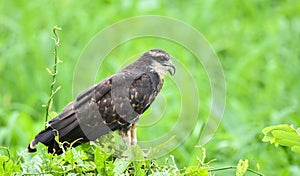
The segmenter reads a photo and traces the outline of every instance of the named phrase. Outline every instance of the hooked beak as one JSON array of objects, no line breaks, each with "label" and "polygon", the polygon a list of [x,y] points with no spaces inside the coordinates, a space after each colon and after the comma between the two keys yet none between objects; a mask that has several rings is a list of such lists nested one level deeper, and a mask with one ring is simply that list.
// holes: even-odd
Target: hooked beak
[{"label": "hooked beak", "polygon": [[175,65],[171,62],[168,62],[162,65],[167,66],[171,68],[168,68],[168,72],[169,72],[171,76],[174,76],[175,72],[176,74],[176,69]]}]

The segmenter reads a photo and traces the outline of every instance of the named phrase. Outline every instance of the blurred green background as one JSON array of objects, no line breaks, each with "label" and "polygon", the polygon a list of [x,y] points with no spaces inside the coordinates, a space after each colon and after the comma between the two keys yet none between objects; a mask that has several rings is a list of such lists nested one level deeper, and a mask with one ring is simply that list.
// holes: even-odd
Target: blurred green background
[{"label": "blurred green background", "polygon": [[[208,159],[218,159],[210,165],[217,167],[235,165],[239,159],[249,159],[251,169],[259,164],[261,172],[267,175],[295,175],[300,174],[300,156],[283,147],[276,148],[272,145],[260,142],[262,138],[261,129],[266,126],[287,123],[300,127],[299,93],[300,87],[299,77],[300,73],[300,1],[258,0],[242,2],[238,0],[218,1],[200,1],[194,0],[186,2],[177,0],[169,1],[160,1],[156,0],[148,1],[113,0],[97,1],[24,1],[10,1],[0,0],[0,146],[7,146],[13,151],[25,150],[28,143],[39,130],[43,129],[44,117],[44,110],[41,105],[48,99],[50,78],[44,67],[51,67],[53,63],[53,50],[52,29],[56,24],[64,29],[60,33],[62,46],[59,50],[59,55],[63,62],[59,67],[58,84],[62,87],[55,99],[52,110],[60,112],[65,105],[73,100],[72,89],[73,75],[77,60],[84,48],[94,35],[108,26],[120,20],[141,15],[161,15],[178,19],[193,26],[203,34],[214,49],[219,57],[225,73],[227,89],[227,96],[225,113],[219,128],[213,139],[206,146]],[[111,59],[107,59],[107,64],[101,65],[96,81],[116,72],[125,62],[117,59],[130,56],[137,52],[142,52],[149,48],[163,47],[178,58],[182,58],[181,62],[188,68],[196,79],[201,103],[199,117],[199,121],[203,122],[209,111],[210,89],[203,67],[193,59],[183,59],[195,57],[182,47],[163,40],[148,39],[144,41],[140,39],[120,46],[116,55],[112,54]],[[179,167],[182,167],[196,163],[196,155],[200,153],[196,147],[200,129],[196,129],[183,144],[172,152]],[[146,130],[139,130],[139,137],[154,137],[161,134],[164,129],[155,129],[150,133]],[[172,82],[167,79],[166,90],[162,91],[168,98],[172,93]],[[172,113],[169,123],[164,123],[166,130],[172,126]]]}]

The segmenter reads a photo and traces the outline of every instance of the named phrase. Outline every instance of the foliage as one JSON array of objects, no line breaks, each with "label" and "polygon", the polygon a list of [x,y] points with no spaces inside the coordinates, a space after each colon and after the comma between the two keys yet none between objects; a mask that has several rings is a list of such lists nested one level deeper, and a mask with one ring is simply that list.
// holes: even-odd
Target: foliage
[{"label": "foliage", "polygon": [[249,166],[248,161],[249,160],[240,160],[237,166],[236,176],[243,176],[247,170]]},{"label": "foliage", "polygon": [[[205,36],[220,58],[226,78],[227,92],[227,103],[223,119],[217,132],[214,137],[205,147],[207,151],[207,160],[218,159],[212,163],[215,168],[236,165],[241,158],[247,158],[249,162],[249,168],[255,168],[259,165],[259,171],[267,175],[300,175],[300,157],[285,147],[276,148],[260,141],[263,136],[260,132],[264,127],[279,124],[293,124],[299,127],[299,102],[300,98],[299,89],[300,85],[299,78],[300,53],[299,49],[300,33],[300,2],[287,0],[243,1],[234,0],[222,1],[201,1],[193,0],[188,3],[179,0],[165,1],[108,0],[95,2],[87,1],[21,1],[0,1],[0,145],[5,147],[1,151],[1,169],[6,169],[10,174],[23,172],[27,166],[34,167],[33,163],[24,163],[28,161],[35,162],[50,161],[51,156],[43,153],[44,149],[39,147],[40,153],[33,156],[28,154],[23,151],[35,134],[43,128],[44,118],[44,109],[40,106],[48,100],[50,78],[43,68],[52,66],[52,61],[49,57],[53,49],[49,32],[52,27],[57,24],[65,30],[60,37],[64,43],[64,47],[60,48],[60,54],[64,61],[60,66],[60,74],[56,83],[62,87],[53,101],[52,110],[58,112],[76,96],[71,94],[74,68],[76,64],[76,60],[87,43],[95,34],[114,22],[135,16],[148,15],[162,15],[178,19],[190,24]],[[95,82],[117,71],[124,63],[122,59],[132,55],[138,51],[143,51],[150,47],[163,48],[176,54],[181,63],[186,66],[197,80],[198,89],[201,100],[199,120],[189,138],[171,153],[174,157],[175,167],[173,162],[166,164],[164,157],[157,159],[154,164],[160,167],[151,169],[163,172],[169,169],[176,173],[175,168],[187,168],[191,170],[198,168],[198,157],[202,150],[195,150],[194,146],[199,145],[199,131],[205,118],[209,113],[211,95],[209,82],[204,68],[185,48],[169,41],[148,38],[143,40],[137,39],[130,43],[126,43],[115,49],[112,56],[102,64]],[[175,99],[168,100],[167,117],[162,119],[153,128],[138,130],[138,138],[148,139],[154,136],[159,136],[170,129],[170,125],[176,122]],[[43,162],[43,168],[34,168],[33,174],[49,170],[54,164],[49,162],[47,167]],[[80,157],[82,152],[87,152],[79,148],[73,151],[78,162],[86,159]],[[130,163],[119,161],[118,168],[135,167]],[[235,170],[222,170],[219,175],[234,175]],[[162,93],[174,96],[176,92],[171,89]],[[88,171],[87,167],[76,168],[82,172]],[[69,167],[63,167],[59,170],[64,172]],[[31,160],[34,156],[38,160]],[[105,164],[111,167],[110,162]]]},{"label": "foliage", "polygon": [[[0,172],[4,175],[12,175],[16,174],[29,175],[101,175],[122,175],[126,176],[133,175],[150,175],[157,176],[161,175],[198,176],[207,176],[218,171],[235,168],[237,169],[237,176],[243,176],[245,172],[249,171],[259,175],[263,175],[248,168],[248,160],[243,161],[241,160],[237,166],[219,169],[212,169],[209,162],[204,164],[205,156],[205,150],[202,146],[203,156],[197,165],[192,165],[179,170],[172,155],[166,159],[164,163],[158,165],[155,160],[148,160],[147,158],[139,159],[133,158],[129,159],[125,157],[116,157],[116,156],[108,143],[101,146],[93,143],[91,144],[85,144],[77,148],[73,148],[58,156],[47,153],[45,147],[39,147],[37,154],[30,154],[25,151],[18,152],[16,160],[10,156],[8,148],[2,148],[8,152],[7,154],[0,155]],[[135,147],[133,151],[135,156],[143,155],[143,151]]]},{"label": "foliage", "polygon": [[264,142],[270,142],[270,144],[274,144],[277,148],[280,145],[289,147],[292,151],[297,153],[300,154],[300,130],[299,128],[295,129],[292,125],[284,124],[280,124],[282,125],[271,126],[265,127],[262,131],[264,135],[264,138],[261,140]]},{"label": "foliage", "polygon": [[20,164],[18,159],[12,158],[11,154],[10,156],[10,152],[7,148],[1,147],[0,150],[4,150],[8,153],[5,155],[0,154],[0,173],[5,173],[5,172],[13,174],[13,173],[17,173],[21,171]]}]

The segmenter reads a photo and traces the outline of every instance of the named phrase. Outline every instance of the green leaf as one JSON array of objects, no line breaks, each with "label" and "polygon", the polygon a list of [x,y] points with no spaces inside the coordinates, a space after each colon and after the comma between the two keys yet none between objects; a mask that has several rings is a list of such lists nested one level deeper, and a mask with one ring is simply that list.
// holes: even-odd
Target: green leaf
[{"label": "green leaf", "polygon": [[263,134],[267,135],[266,134],[274,130],[280,130],[290,132],[294,132],[295,130],[293,126],[292,125],[284,124],[279,124],[281,125],[271,126],[266,127],[262,130]]},{"label": "green leaf", "polygon": [[247,170],[249,166],[248,161],[249,160],[239,160],[239,162],[237,166],[236,174],[234,175],[239,176],[243,176]]},{"label": "green leaf", "polygon": [[48,68],[46,67],[47,72],[52,76],[53,75],[52,71]]},{"label": "green leaf", "polygon": [[271,131],[272,134],[275,138],[282,139],[298,140],[300,140],[300,135],[294,131],[293,132],[280,130],[274,129],[275,130]]},{"label": "green leaf", "polygon": [[49,113],[50,118],[53,118],[57,116],[57,113],[53,111]]},{"label": "green leaf", "polygon": [[145,165],[145,162],[143,161],[133,161],[134,174],[137,175],[145,175],[145,169],[141,168]]},{"label": "green leaf", "polygon": [[270,142],[270,144],[274,144],[277,148],[280,145],[290,147],[293,152],[300,153],[298,152],[298,148],[300,145],[300,135],[298,131],[292,126],[294,125],[282,124],[281,125],[265,127],[262,131],[264,135],[265,135],[262,140],[264,142]]},{"label": "green leaf", "polygon": [[113,168],[114,175],[121,175],[123,172],[124,174],[124,172],[130,164],[131,162],[127,160],[121,158],[117,158],[114,162],[114,170]]}]

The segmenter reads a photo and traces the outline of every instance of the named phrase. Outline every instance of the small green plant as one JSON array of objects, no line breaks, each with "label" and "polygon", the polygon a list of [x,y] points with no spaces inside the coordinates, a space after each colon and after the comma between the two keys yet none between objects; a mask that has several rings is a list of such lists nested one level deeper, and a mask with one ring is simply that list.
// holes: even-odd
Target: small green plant
[{"label": "small green plant", "polygon": [[271,126],[265,127],[262,131],[264,135],[264,136],[262,140],[264,142],[270,142],[270,144],[274,144],[277,148],[280,145],[289,147],[292,151],[297,153],[300,154],[300,128],[296,128],[292,125],[284,124],[279,124],[281,125]]},{"label": "small green plant", "polygon": [[[20,167],[20,163],[18,159],[12,158],[12,157],[8,148],[4,147],[0,147],[0,150],[6,152],[6,156],[4,153],[3,156],[0,152],[0,174],[3,173],[5,173],[3,174],[9,173],[13,174],[18,173],[21,171]],[[11,175],[9,174],[7,174],[7,175]]]},{"label": "small green plant", "polygon": [[102,175],[106,176],[113,175],[168,175],[191,176],[208,176],[214,174],[215,172],[233,169],[236,169],[236,176],[243,176],[247,171],[261,176],[264,175],[248,168],[248,160],[240,160],[237,166],[226,167],[222,168],[214,168],[210,165],[214,160],[206,162],[206,151],[204,147],[199,147],[202,151],[202,155],[197,157],[198,163],[197,165],[193,165],[180,169],[177,167],[174,156],[168,156],[163,164],[159,164],[153,159],[150,160],[143,157],[143,151],[137,146],[129,149],[133,157],[130,159],[121,155],[116,157],[115,152],[110,143],[102,143],[102,146],[92,142],[91,144],[86,143],[76,148],[69,149],[61,155],[58,156],[47,153],[45,146],[38,146],[39,148],[36,154],[32,155],[24,150],[18,153],[16,158],[12,158],[8,149],[6,148],[0,148],[8,154],[4,155],[0,155],[0,174],[9,175],[17,174],[28,175],[67,175],[71,174],[80,175]]},{"label": "small green plant", "polygon": [[53,70],[52,72],[49,68],[45,68],[52,77],[52,81],[50,85],[50,94],[46,104],[45,104],[42,106],[46,108],[45,119],[45,124],[48,120],[48,118],[52,107],[53,99],[56,93],[60,90],[61,86],[59,86],[55,88],[56,78],[56,77],[58,73],[58,68],[57,68],[59,63],[62,63],[62,60],[59,59],[58,54],[58,48],[60,45],[60,39],[58,33],[57,35],[57,30],[61,30],[61,28],[54,25],[53,30],[54,35],[53,39],[55,43],[53,55],[54,55],[54,61]]}]

